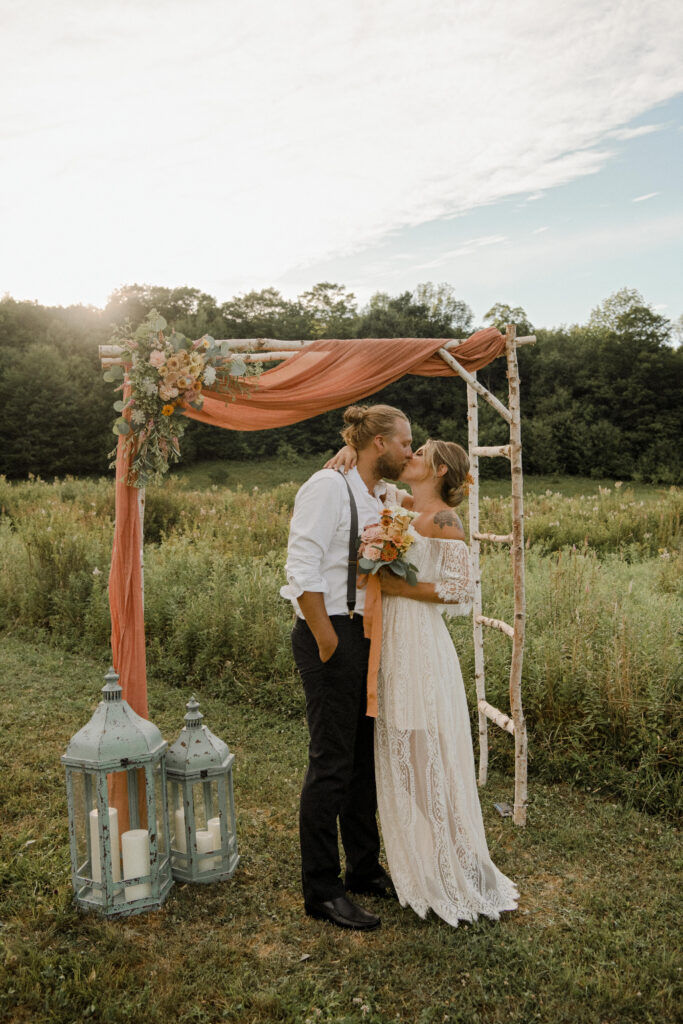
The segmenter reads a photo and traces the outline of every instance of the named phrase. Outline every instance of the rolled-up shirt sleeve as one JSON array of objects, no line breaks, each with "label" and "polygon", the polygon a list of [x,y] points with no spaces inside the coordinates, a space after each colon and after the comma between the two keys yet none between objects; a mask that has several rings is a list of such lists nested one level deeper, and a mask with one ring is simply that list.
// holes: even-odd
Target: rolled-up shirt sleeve
[{"label": "rolled-up shirt sleeve", "polygon": [[302,486],[297,495],[290,527],[287,560],[285,568],[288,584],[280,590],[281,597],[294,601],[304,592],[316,592],[327,593],[328,588],[322,573],[322,562],[339,527],[341,510],[340,495],[340,481],[334,477],[320,474],[313,477]]}]

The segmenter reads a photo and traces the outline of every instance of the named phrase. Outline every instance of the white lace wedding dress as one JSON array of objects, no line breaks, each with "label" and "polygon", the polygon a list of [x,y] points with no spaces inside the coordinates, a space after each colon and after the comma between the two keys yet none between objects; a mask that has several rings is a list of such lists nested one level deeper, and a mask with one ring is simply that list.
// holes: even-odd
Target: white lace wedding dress
[{"label": "white lace wedding dress", "polygon": [[517,886],[497,869],[489,857],[477,789],[470,722],[458,656],[441,613],[468,614],[471,610],[473,586],[468,547],[464,542],[429,538],[417,534],[407,556],[417,567],[420,582],[434,582],[440,598],[457,600],[458,604],[442,605],[386,595],[382,596],[383,626],[375,742],[375,760],[379,811],[389,870],[402,906],[410,905],[422,918],[430,908],[452,926],[481,915],[498,920],[501,912],[516,909],[518,898]]}]

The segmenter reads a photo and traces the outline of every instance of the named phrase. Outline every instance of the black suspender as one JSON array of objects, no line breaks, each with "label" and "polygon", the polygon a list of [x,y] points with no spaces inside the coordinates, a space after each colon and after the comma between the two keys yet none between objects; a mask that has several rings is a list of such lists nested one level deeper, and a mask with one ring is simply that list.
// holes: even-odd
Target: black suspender
[{"label": "black suspender", "polygon": [[346,486],[350,502],[350,520],[347,587],[347,604],[349,616],[353,617],[356,601],[357,552],[358,546],[358,516],[356,503],[349,484],[344,473],[340,470],[340,474]]}]

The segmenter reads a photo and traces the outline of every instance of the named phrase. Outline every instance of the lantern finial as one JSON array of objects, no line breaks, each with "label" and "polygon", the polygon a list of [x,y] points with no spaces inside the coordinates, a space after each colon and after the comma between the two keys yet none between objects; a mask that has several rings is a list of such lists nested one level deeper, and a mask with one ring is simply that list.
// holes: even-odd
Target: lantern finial
[{"label": "lantern finial", "polygon": [[108,702],[117,701],[121,701],[122,697],[122,688],[119,682],[119,676],[112,665],[105,676],[105,685],[102,689],[103,699]]},{"label": "lantern finial", "polygon": [[184,718],[187,728],[199,728],[204,715],[199,710],[200,705],[194,694],[186,705],[187,713]]}]

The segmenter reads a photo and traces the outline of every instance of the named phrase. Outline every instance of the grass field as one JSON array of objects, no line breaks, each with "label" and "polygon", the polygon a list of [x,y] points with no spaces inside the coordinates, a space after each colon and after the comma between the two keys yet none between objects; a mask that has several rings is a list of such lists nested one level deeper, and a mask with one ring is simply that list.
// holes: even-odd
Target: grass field
[{"label": "grass field", "polygon": [[[369,935],[346,933],[303,916],[298,881],[297,800],[305,761],[306,733],[302,719],[232,704],[199,691],[207,723],[235,752],[235,788],[241,863],[232,881],[206,887],[176,886],[160,912],[113,922],[79,914],[71,907],[64,775],[58,760],[70,736],[91,716],[102,684],[103,662],[5,636],[0,649],[0,701],[4,729],[0,773],[0,1018],[10,1024],[74,1024],[81,1021],[210,1024],[215,1022],[313,1024],[484,1022],[491,1024],[664,1024],[675,1019],[681,998],[680,921],[680,847],[676,830],[665,822],[563,784],[549,785],[531,780],[529,826],[520,830],[494,812],[492,802],[509,797],[509,779],[495,773],[481,796],[489,844],[495,863],[520,884],[521,908],[498,922],[482,921],[453,930],[432,916],[424,921],[395,904],[363,900],[382,915],[382,929]],[[150,685],[150,715],[169,741],[178,736],[189,691],[153,678]]]},{"label": "grass field", "polygon": [[[251,490],[255,485],[260,489],[270,489],[289,482],[300,484],[321,467],[332,452],[327,455],[294,457],[290,460],[275,458],[253,461],[205,461],[185,466],[182,462],[173,469],[172,478],[189,490],[204,490],[214,485]],[[575,495],[598,492],[598,487],[609,488],[614,487],[614,480],[551,475],[547,476],[526,476],[525,481],[525,493],[532,495],[544,494],[548,490],[561,490],[564,495],[570,497]],[[503,479],[483,479],[480,486],[482,495],[495,496],[508,495],[510,491],[509,478]],[[638,499],[653,495],[654,485],[629,482],[628,486]]]},{"label": "grass field", "polygon": [[[382,929],[371,934],[346,933],[304,917],[300,898],[297,812],[307,744],[302,697],[289,650],[290,610],[279,598],[288,522],[298,483],[320,466],[318,460],[193,465],[147,493],[145,591],[151,717],[171,743],[179,733],[189,695],[196,691],[209,727],[234,750],[240,865],[232,881],[206,887],[176,886],[160,912],[110,923],[72,908],[64,775],[58,757],[95,708],[110,657],[106,583],[113,523],[112,480],[0,482],[0,1020],[13,1024],[123,1024],[127,1022],[337,1024],[471,1024],[670,1024],[681,1003],[681,846],[676,824],[683,803],[680,741],[681,491],[574,478],[530,478],[526,480],[527,624],[523,697],[529,732],[530,772],[528,826],[520,830],[494,812],[493,802],[512,798],[512,745],[506,733],[491,731],[491,769],[482,804],[492,858],[521,888],[519,911],[455,929],[378,901],[362,901],[382,915]],[[508,555],[500,550],[483,555],[484,606],[488,614],[508,619],[512,599]],[[486,640],[487,696],[500,707],[506,707],[509,641],[497,633]],[[508,532],[509,487],[493,479],[482,486],[482,522],[491,532]],[[456,619],[450,624],[473,708],[471,624]]]}]

